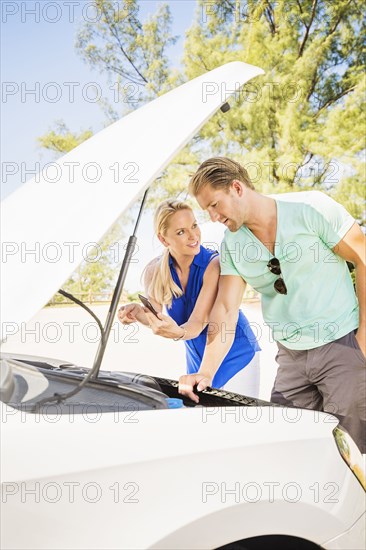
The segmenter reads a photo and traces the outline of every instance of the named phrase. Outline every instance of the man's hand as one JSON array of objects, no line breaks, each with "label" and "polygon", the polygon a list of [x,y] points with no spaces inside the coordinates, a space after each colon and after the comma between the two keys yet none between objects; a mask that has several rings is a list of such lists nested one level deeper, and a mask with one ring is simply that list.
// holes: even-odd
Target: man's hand
[{"label": "man's hand", "polygon": [[194,386],[197,385],[197,391],[203,391],[206,387],[211,385],[212,379],[204,374],[199,372],[194,374],[186,375],[181,376],[179,380],[179,387],[178,389],[179,393],[188,397],[195,402],[199,404],[199,398],[193,391]]}]

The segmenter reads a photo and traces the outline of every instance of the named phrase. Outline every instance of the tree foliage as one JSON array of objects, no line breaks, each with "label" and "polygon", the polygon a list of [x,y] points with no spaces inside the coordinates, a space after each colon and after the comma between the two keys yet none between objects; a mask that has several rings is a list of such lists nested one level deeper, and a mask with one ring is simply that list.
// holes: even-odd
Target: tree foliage
[{"label": "tree foliage", "polygon": [[[98,295],[102,296],[107,291],[112,288],[115,282],[117,269],[120,265],[122,261],[122,253],[120,243],[124,235],[123,227],[125,226],[128,220],[128,214],[123,214],[111,228],[103,238],[100,243],[95,243],[94,246],[87,247],[87,252],[82,262],[64,285],[63,289],[82,300],[87,300]],[[54,152],[56,157],[62,153],[65,154],[87,139],[92,136],[92,131],[87,131],[77,134],[71,132],[64,123],[60,122],[57,125],[57,131],[52,131],[48,134],[39,138],[39,140],[44,147]],[[65,301],[59,294],[52,299],[52,304]]]},{"label": "tree foliage", "polygon": [[[170,82],[175,79],[170,70],[167,49],[176,42],[176,37],[172,36],[170,30],[172,22],[169,6],[165,5],[160,6],[155,15],[142,22],[139,17],[139,6],[137,0],[128,0],[122,3],[104,0],[94,0],[96,8],[101,15],[99,21],[95,23],[87,22],[77,36],[76,50],[86,63],[92,68],[97,69],[115,79],[120,83],[121,99],[125,99],[126,94],[136,99],[135,91],[137,94],[138,104],[154,98],[170,89]],[[136,105],[136,101],[131,101],[132,106]]]},{"label": "tree foliage", "polygon": [[[198,163],[213,154],[229,155],[243,163],[247,168],[257,188],[264,192],[278,192],[316,188],[325,190],[346,206],[361,223],[366,223],[364,188],[365,164],[364,156],[365,148],[365,20],[361,0],[278,0],[274,2],[267,0],[197,0],[196,17],[186,35],[181,70],[171,68],[169,62],[169,48],[177,39],[171,33],[172,19],[168,4],[160,6],[154,16],[142,22],[137,0],[118,3],[107,0],[95,0],[96,7],[102,15],[96,23],[86,23],[78,34],[76,48],[81,57],[93,68],[106,73],[121,84],[121,106],[129,86],[139,87],[138,101],[130,105],[134,108],[179,84],[228,62],[237,60],[261,66],[266,73],[250,82],[230,100],[232,108],[226,115],[220,111],[207,123],[198,136],[175,158],[154,187],[150,204],[168,196],[186,197],[188,176],[196,169]],[[62,132],[56,131],[42,138],[44,146],[59,151],[86,136],[71,134],[65,144]],[[223,102],[230,91],[222,89]],[[118,118],[121,113],[114,113],[113,118]]]},{"label": "tree foliage", "polygon": [[88,247],[82,262],[62,288],[82,300],[88,300],[90,296],[96,299],[99,295],[100,298],[114,286],[117,267],[121,264],[122,258],[119,243],[123,235],[122,226],[122,222],[117,222],[100,242]]},{"label": "tree foliage", "polygon": [[38,138],[39,144],[44,148],[54,152],[64,154],[70,151],[83,142],[92,137],[93,133],[91,130],[84,131],[78,134],[71,132],[63,121],[57,121],[55,127],[55,129]]},{"label": "tree foliage", "polygon": [[[234,98],[235,107],[224,118],[220,113],[207,124],[201,134],[203,139],[209,142],[213,154],[230,154],[247,166],[258,188],[266,192],[296,190],[307,188],[320,187],[335,193],[339,181],[344,182],[354,176],[354,190],[360,198],[364,195],[358,183],[364,160],[361,155],[365,148],[364,135],[365,105],[364,101],[365,29],[361,2],[340,0],[334,2],[307,0],[270,2],[265,0],[244,3],[227,0],[208,2],[200,0],[195,22],[189,32],[185,43],[184,64],[187,78],[193,78],[229,61],[237,60],[261,66],[266,74],[249,83]],[[342,179],[341,172],[345,167],[348,174]],[[359,218],[364,216],[357,207]]]}]

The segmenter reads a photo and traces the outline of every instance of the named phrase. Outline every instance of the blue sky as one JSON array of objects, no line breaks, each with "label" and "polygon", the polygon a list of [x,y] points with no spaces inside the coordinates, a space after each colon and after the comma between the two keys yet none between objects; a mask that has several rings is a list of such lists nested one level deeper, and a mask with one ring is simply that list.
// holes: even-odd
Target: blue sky
[{"label": "blue sky", "polygon": [[[32,176],[28,171],[53,159],[53,155],[39,147],[36,139],[53,127],[56,121],[63,120],[72,132],[91,128],[95,133],[103,127],[106,117],[95,100],[95,88],[91,83],[96,82],[102,91],[102,97],[114,97],[110,82],[96,70],[92,71],[76,53],[74,46],[75,36],[84,19],[92,19],[93,13],[90,8],[91,1],[60,0],[56,2],[16,1],[2,0],[1,5],[1,63],[2,91],[1,114],[1,139],[2,175],[1,198],[5,197]],[[174,0],[168,2],[174,19],[173,34],[180,35],[179,41],[169,51],[172,65],[178,67],[182,53],[184,33],[191,25],[196,4],[195,0]],[[143,19],[154,12],[161,3],[154,0],[141,0],[140,13]]]},{"label": "blue sky", "polygon": [[[76,34],[82,23],[83,10],[90,1],[60,1],[56,2],[14,1],[1,0],[1,64],[2,90],[1,113],[1,143],[2,175],[1,198],[5,198],[34,175],[29,171],[54,159],[54,154],[40,148],[36,139],[52,128],[56,121],[64,121],[71,131],[79,132],[90,128],[95,133],[105,125],[106,117],[98,104],[84,99],[81,89],[88,91],[92,100],[93,89],[89,84],[96,81],[101,88],[104,96],[111,97],[110,82],[96,70],[92,71],[76,53],[74,46]],[[138,263],[131,264],[124,288],[133,291],[141,288],[139,280],[144,265],[161,250],[158,241],[152,235],[152,213],[144,213],[138,233],[138,249],[134,256]],[[179,40],[169,51],[172,66],[178,67],[183,51],[184,33],[191,26],[196,6],[196,0],[174,0],[169,2],[173,18],[172,34],[179,35]],[[154,0],[141,0],[140,13],[143,19],[154,12],[161,3]],[[66,86],[67,81],[81,84],[74,88],[74,100],[70,101],[70,85]],[[132,230],[132,225],[126,229],[125,242]],[[60,92],[60,97],[56,102],[52,99]],[[206,240],[211,242],[213,238],[209,235]],[[36,89],[36,95],[30,91]],[[11,169],[17,172],[10,174]]]}]

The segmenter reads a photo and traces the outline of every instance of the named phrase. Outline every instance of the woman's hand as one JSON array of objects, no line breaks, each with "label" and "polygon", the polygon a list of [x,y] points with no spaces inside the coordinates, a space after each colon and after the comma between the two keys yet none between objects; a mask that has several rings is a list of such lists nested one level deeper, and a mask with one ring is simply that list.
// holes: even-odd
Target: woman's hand
[{"label": "woman's hand", "polygon": [[139,304],[134,303],[130,303],[120,307],[117,315],[119,320],[122,324],[127,325],[134,323],[138,321],[147,326],[150,324],[145,314],[143,307]]},{"label": "woman's hand", "polygon": [[180,338],[184,333],[184,329],[178,325],[170,316],[165,315],[158,313],[159,319],[146,308],[143,308],[151,328],[154,333],[160,336],[171,339],[176,338]]},{"label": "woman's hand", "polygon": [[194,374],[184,375],[179,378],[179,393],[188,397],[192,400],[197,403],[199,402],[199,397],[194,393],[193,389],[197,384],[197,391],[202,391],[212,384],[212,378],[208,375],[204,375],[206,374],[198,372]]}]

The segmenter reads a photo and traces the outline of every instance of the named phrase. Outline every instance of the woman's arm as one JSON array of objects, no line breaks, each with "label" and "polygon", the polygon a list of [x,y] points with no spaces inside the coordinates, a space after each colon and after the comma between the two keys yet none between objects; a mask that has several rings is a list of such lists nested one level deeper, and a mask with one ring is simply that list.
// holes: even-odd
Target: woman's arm
[{"label": "woman's arm", "polygon": [[204,274],[202,287],[193,310],[187,322],[179,326],[171,317],[159,314],[160,320],[146,310],[145,311],[154,333],[167,338],[172,338],[186,340],[194,339],[204,330],[208,323],[210,313],[216,298],[218,286],[218,282],[220,273],[219,258],[217,257],[212,259],[208,265]]},{"label": "woman's arm", "polygon": [[196,337],[205,329],[208,324],[211,311],[217,296],[219,276],[220,276],[220,266],[219,257],[217,256],[209,263],[204,274],[202,287],[199,294],[194,308],[187,322],[181,326],[186,330],[185,339],[192,339]]}]

